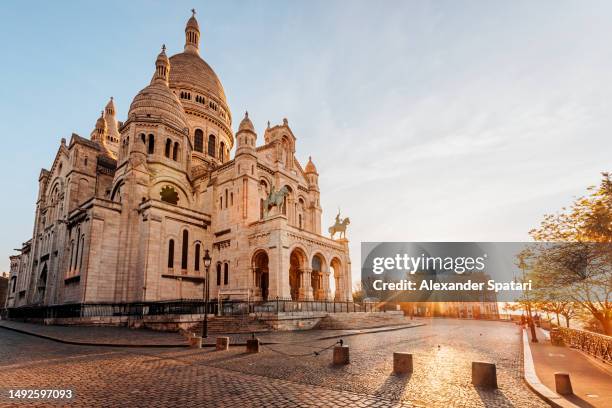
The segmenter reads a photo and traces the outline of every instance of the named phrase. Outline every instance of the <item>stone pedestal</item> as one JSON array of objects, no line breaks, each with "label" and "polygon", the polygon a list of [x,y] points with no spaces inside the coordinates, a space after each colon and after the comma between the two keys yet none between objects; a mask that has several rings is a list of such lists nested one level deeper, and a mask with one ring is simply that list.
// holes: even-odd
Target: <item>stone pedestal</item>
[{"label": "stone pedestal", "polygon": [[216,340],[216,350],[219,351],[225,351],[229,349],[229,344],[230,340],[229,337],[217,337]]},{"label": "stone pedestal", "polygon": [[189,346],[192,348],[201,348],[202,346],[202,337],[198,336],[194,336],[189,338]]},{"label": "stone pedestal", "polygon": [[259,339],[248,339],[246,343],[246,349],[247,353],[259,353],[260,344]]},{"label": "stone pedestal", "polygon": [[561,395],[572,395],[573,391],[569,373],[564,373],[558,372],[554,374],[555,380],[556,392]]},{"label": "stone pedestal", "polygon": [[350,360],[349,359],[349,347],[345,345],[341,346],[338,346],[334,347],[333,352],[333,364],[336,365],[344,365],[349,364]]},{"label": "stone pedestal", "polygon": [[479,387],[486,388],[490,388],[494,389],[497,388],[496,368],[495,364],[491,363],[483,362],[472,362],[472,384]]},{"label": "stone pedestal", "polygon": [[401,352],[393,352],[393,372],[396,374],[407,374],[413,372],[413,361],[412,354]]}]

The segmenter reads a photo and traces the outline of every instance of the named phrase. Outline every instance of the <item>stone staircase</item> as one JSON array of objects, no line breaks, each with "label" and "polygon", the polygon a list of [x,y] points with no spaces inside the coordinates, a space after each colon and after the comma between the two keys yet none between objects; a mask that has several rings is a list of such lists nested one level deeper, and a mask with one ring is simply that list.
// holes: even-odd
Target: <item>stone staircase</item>
[{"label": "stone staircase", "polygon": [[339,329],[345,330],[354,329],[362,329],[409,324],[410,320],[405,317],[402,311],[392,311],[394,312],[350,313],[340,313],[330,314],[320,320],[315,329],[330,329],[334,330]]},{"label": "stone staircase", "polygon": [[[216,316],[208,320],[208,332],[212,334],[232,334],[247,333],[268,332],[272,330],[270,326],[254,317],[246,316]],[[188,329],[188,331],[199,335],[202,331],[203,322],[200,322]]]}]

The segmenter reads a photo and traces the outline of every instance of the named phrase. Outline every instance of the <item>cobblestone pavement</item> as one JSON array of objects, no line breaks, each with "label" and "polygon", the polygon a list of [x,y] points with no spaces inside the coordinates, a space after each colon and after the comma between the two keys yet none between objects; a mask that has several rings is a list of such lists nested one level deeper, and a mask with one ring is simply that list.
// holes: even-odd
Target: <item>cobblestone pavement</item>
[{"label": "cobblestone pavement", "polygon": [[134,330],[124,327],[106,327],[64,326],[46,325],[9,321],[0,321],[0,326],[2,326],[61,340],[66,341],[79,343],[84,342],[96,344],[112,344],[127,345],[131,344],[146,345],[157,345],[174,346],[187,345],[188,341],[181,334],[177,333],[162,332],[144,329]]},{"label": "cobblestone pavement", "polygon": [[[429,406],[478,407],[534,407],[547,406],[524,386],[521,379],[521,356],[518,330],[516,326],[506,323],[448,320],[432,320],[426,326],[395,331],[352,336],[345,339],[351,350],[351,365],[339,368],[331,367],[331,350],[316,356],[311,352],[332,345],[334,340],[312,340],[313,333],[294,334],[292,344],[265,346],[261,354],[249,355],[241,347],[225,352],[216,352],[209,349],[114,349],[60,344],[4,330],[0,332],[0,406],[8,406],[7,390],[12,388],[29,389],[37,388],[74,389],[75,396],[70,405],[87,406],[141,406],[145,407],[182,406],[273,407],[297,406],[354,407]],[[476,390],[470,383],[470,364],[474,359],[497,362],[499,391]],[[415,371],[411,376],[397,377],[392,374],[392,351],[407,351],[414,353]]]}]

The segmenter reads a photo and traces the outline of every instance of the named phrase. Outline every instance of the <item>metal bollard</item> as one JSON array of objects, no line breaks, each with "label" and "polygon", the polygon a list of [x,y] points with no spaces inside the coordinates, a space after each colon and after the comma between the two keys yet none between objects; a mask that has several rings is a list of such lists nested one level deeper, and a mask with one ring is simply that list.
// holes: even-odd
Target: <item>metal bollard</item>
[{"label": "metal bollard", "polygon": [[494,363],[480,362],[472,362],[472,384],[479,387],[497,389],[496,366]]},{"label": "metal bollard", "polygon": [[349,347],[344,345],[340,345],[342,346],[338,346],[334,347],[333,352],[333,365],[344,365],[349,364],[350,360],[349,359]]},{"label": "metal bollard", "polygon": [[189,346],[192,348],[201,348],[202,346],[202,337],[198,336],[193,336],[189,338]]},{"label": "metal bollard", "polygon": [[401,352],[393,352],[393,372],[396,374],[405,374],[413,372],[413,358],[412,354]]},{"label": "metal bollard", "polygon": [[252,339],[248,339],[246,342],[246,352],[249,353],[259,353],[259,348],[260,344],[259,339],[254,338]]},{"label": "metal bollard", "polygon": [[217,337],[216,340],[216,350],[219,351],[225,351],[229,349],[229,345],[230,341],[229,337]]},{"label": "metal bollard", "polygon": [[556,392],[561,395],[572,395],[573,393],[570,376],[569,373],[556,372],[555,374],[554,372],[555,380]]}]

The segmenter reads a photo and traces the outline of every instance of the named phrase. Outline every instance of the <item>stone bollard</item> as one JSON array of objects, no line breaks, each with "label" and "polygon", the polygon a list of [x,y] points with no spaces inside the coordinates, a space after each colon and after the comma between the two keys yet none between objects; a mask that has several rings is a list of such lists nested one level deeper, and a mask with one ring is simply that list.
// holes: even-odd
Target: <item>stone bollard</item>
[{"label": "stone bollard", "polygon": [[344,365],[349,364],[349,347],[344,345],[340,346],[338,346],[334,347],[333,352],[333,365]]},{"label": "stone bollard", "polygon": [[198,336],[193,336],[189,338],[189,346],[192,348],[201,348],[202,346],[202,337]]},{"label": "stone bollard", "polygon": [[494,363],[480,362],[472,362],[472,384],[479,387],[497,389],[496,366]]},{"label": "stone bollard", "polygon": [[225,351],[229,349],[229,345],[230,341],[229,337],[217,337],[216,340],[216,350],[219,351]]},{"label": "stone bollard", "polygon": [[396,374],[407,374],[413,372],[413,361],[412,354],[401,352],[393,352],[393,372]]},{"label": "stone bollard", "polygon": [[259,348],[260,344],[259,339],[254,338],[252,339],[248,339],[246,342],[246,349],[247,353],[259,353]]},{"label": "stone bollard", "polygon": [[555,374],[554,372],[555,380],[556,392],[561,395],[572,395],[573,391],[572,387],[569,373],[556,372]]}]

